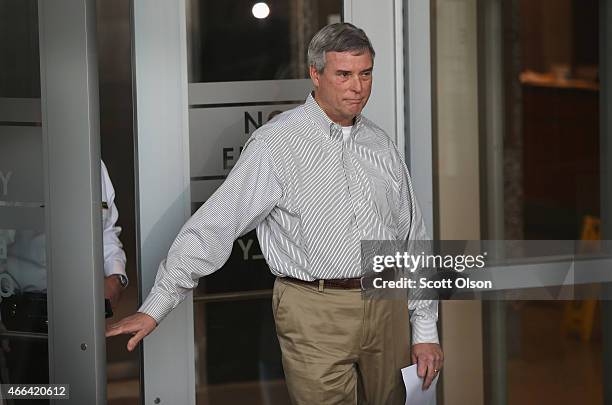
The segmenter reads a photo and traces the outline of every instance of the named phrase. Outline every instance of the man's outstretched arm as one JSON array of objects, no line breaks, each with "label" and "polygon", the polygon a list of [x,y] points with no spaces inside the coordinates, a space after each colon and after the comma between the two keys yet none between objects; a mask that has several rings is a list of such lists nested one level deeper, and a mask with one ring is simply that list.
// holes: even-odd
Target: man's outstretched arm
[{"label": "man's outstretched arm", "polygon": [[269,214],[283,195],[269,151],[265,142],[256,138],[251,138],[242,153],[240,158],[226,180],[208,200],[185,224],[174,241],[165,260],[160,264],[153,288],[136,314],[125,318],[107,328],[107,337],[122,334],[134,334],[127,345],[130,351],[160,323],[171,310],[178,306],[191,290],[197,286],[199,278],[212,273],[221,267],[230,256],[235,239],[254,228]]}]

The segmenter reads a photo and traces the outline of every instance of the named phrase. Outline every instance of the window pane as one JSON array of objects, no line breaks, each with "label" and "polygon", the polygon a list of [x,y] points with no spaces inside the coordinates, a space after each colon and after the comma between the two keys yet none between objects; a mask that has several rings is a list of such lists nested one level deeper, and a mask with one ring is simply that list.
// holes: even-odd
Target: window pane
[{"label": "window pane", "polygon": [[270,13],[264,18],[256,18],[257,10],[253,10],[255,2],[251,0],[237,0],[230,2],[191,0],[188,27],[190,59],[190,82],[212,82],[287,79],[302,79],[308,77],[306,59],[307,47],[311,37],[321,28],[331,22],[340,22],[343,4],[339,1],[315,0],[267,0],[261,8]]},{"label": "window pane", "polygon": [[[271,82],[282,79],[308,79],[306,53],[311,38],[322,26],[342,20],[342,0],[271,0],[266,2],[270,12],[266,18],[256,19],[252,11],[254,1],[239,0],[230,2],[191,0],[188,4],[188,37],[190,77],[190,162],[192,211],[197,210],[220,185],[239,157],[244,143],[255,130],[277,114],[301,103],[311,86],[303,80]],[[290,404],[281,363],[281,354],[274,326],[271,298],[274,279],[263,257],[254,230],[236,240],[229,259],[220,270],[200,280],[194,295],[194,315],[196,366],[196,402],[205,405],[236,403],[263,404]]]},{"label": "window pane", "polygon": [[[434,58],[436,114],[434,140],[436,157],[439,239],[566,240],[599,238],[600,200],[600,143],[605,134],[600,131],[599,0],[436,0]],[[598,336],[597,326],[601,319],[597,301],[564,302],[560,301],[484,302],[485,403],[529,404],[560,403],[602,403],[602,343]]]},{"label": "window pane", "polygon": [[[40,87],[37,2],[33,0],[0,0],[0,7],[0,320],[0,379],[2,384],[12,383],[31,384],[48,383],[47,294],[46,242],[44,208],[44,181],[42,125],[40,102]],[[47,404],[48,400],[32,400],[32,404]]]}]

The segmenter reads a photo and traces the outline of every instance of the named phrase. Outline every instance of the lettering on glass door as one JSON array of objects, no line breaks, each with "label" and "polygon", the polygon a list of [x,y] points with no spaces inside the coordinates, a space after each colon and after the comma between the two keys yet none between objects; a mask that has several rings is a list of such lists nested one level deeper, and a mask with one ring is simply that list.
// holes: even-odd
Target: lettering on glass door
[{"label": "lettering on glass door", "polygon": [[242,251],[243,255],[243,260],[247,261],[248,260],[261,260],[264,258],[262,254],[254,254],[251,250],[252,246],[253,248],[253,239],[251,238],[247,239],[247,243],[245,245],[243,238],[240,238],[236,240]]},{"label": "lettering on glass door", "polygon": [[8,194],[8,186],[12,175],[12,171],[0,171],[0,196],[7,196]]},{"label": "lettering on glass door", "polygon": [[265,105],[247,106],[222,106],[190,108],[190,159],[191,195],[192,202],[201,204],[206,201],[232,169],[239,159],[246,141],[252,133],[284,111],[292,108],[299,103],[282,101],[277,104],[261,103]]},{"label": "lettering on glass door", "polygon": [[[244,135],[249,136],[254,131],[262,126],[264,122],[263,123],[264,111],[257,111],[254,115],[247,111],[244,111]],[[238,159],[243,149],[243,146],[223,147],[222,151],[223,157],[222,156],[223,170],[231,170]],[[274,110],[268,113],[266,122],[270,120],[283,111],[278,110]],[[242,138],[237,138],[241,141],[245,140]]]}]

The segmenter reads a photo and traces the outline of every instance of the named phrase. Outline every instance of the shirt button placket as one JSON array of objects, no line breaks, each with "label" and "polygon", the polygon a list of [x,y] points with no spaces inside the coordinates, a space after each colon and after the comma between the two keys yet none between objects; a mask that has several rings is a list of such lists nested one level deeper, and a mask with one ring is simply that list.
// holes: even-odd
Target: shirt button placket
[{"label": "shirt button placket", "polygon": [[359,228],[360,230],[356,207],[359,207],[358,195],[358,188],[356,182],[356,177],[353,166],[351,163],[349,154],[347,152],[347,147],[351,140],[350,138],[343,142],[343,151],[342,155],[343,161],[343,165],[348,184],[349,194],[356,230],[360,233]]}]

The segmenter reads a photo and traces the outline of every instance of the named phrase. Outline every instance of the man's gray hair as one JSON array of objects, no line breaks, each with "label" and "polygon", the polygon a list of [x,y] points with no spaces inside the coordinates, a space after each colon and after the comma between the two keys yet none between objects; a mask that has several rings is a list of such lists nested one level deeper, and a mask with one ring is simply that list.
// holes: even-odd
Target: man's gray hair
[{"label": "man's gray hair", "polygon": [[335,23],[326,26],[316,33],[309,44],[308,51],[308,62],[309,66],[314,66],[318,72],[322,72],[325,67],[326,61],[326,52],[353,52],[357,54],[362,54],[369,50],[373,61],[374,60],[375,52],[369,39],[363,30],[349,23]]}]

